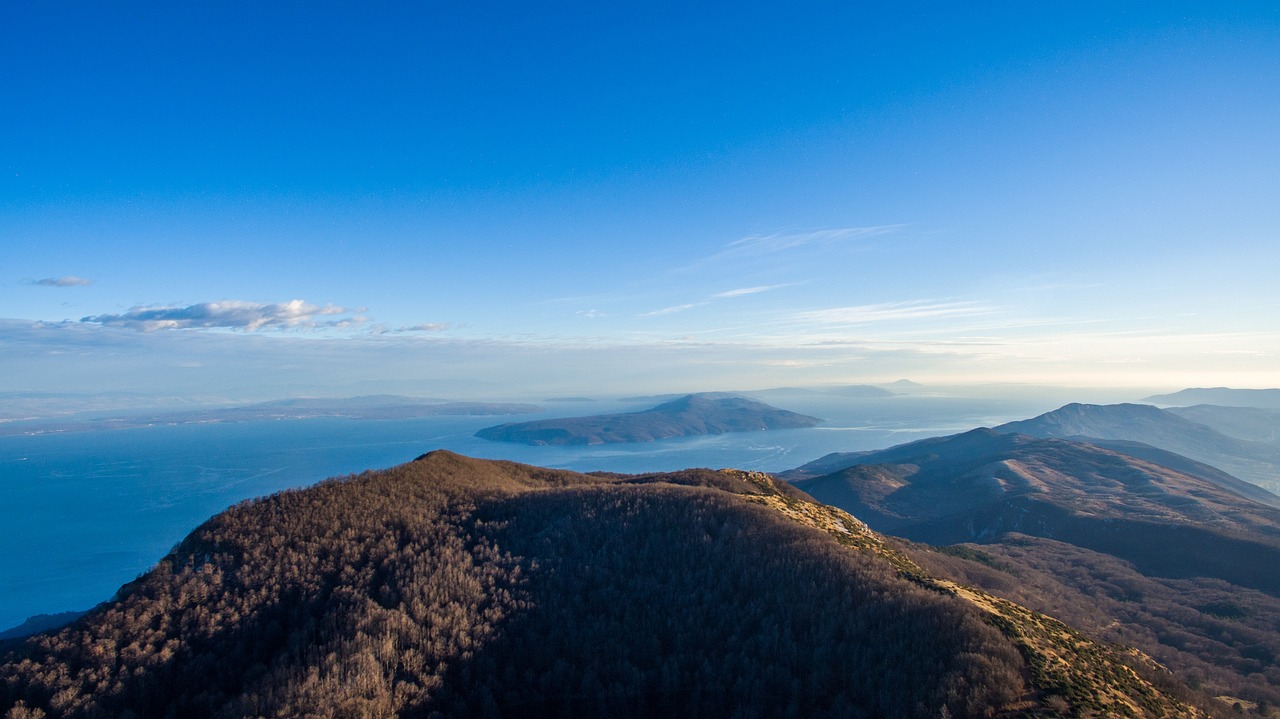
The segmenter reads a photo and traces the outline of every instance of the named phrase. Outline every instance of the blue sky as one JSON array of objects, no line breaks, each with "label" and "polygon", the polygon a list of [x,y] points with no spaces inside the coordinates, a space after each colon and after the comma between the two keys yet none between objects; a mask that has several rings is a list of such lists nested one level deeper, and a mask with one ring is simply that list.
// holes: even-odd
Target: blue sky
[{"label": "blue sky", "polygon": [[1164,387],[1280,384],[1280,10],[1272,3],[719,4],[293,3],[104,3],[10,3],[0,10],[0,392],[129,392],[211,400],[391,392],[435,396],[661,392],[896,380]]}]

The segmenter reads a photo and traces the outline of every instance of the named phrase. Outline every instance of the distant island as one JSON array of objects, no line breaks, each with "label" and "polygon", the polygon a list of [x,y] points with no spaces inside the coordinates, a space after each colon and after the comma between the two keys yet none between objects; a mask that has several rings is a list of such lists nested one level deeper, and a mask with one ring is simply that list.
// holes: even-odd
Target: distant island
[{"label": "distant island", "polygon": [[736,432],[814,427],[823,420],[782,409],[740,396],[709,393],[688,395],[639,412],[553,419],[497,425],[480,430],[476,436],[484,439],[538,445],[587,445],[613,443],[645,442],[674,437]]}]

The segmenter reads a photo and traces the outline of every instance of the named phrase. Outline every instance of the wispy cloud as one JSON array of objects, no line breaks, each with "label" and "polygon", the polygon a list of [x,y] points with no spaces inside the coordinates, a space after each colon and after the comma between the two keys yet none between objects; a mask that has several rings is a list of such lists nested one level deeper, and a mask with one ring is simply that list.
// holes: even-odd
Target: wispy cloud
[{"label": "wispy cloud", "polygon": [[678,313],[701,306],[708,304],[708,302],[697,302],[671,306],[648,312],[642,313],[638,316],[645,317],[660,316]]},{"label": "wispy cloud", "polygon": [[227,301],[204,303],[181,307],[165,306],[135,307],[121,314],[106,314],[82,317],[81,322],[132,329],[148,332],[176,329],[238,329],[252,332],[264,329],[335,328],[351,327],[366,321],[365,317],[355,316],[322,321],[321,317],[334,317],[351,314],[349,309],[332,305],[317,306],[299,299],[287,302],[266,304],[242,301]]},{"label": "wispy cloud", "polygon": [[856,325],[922,319],[971,317],[990,314],[995,310],[984,304],[971,301],[941,302],[925,300],[906,301],[830,308],[796,313],[793,317],[797,321],[833,325]]},{"label": "wispy cloud", "polygon": [[670,306],[639,314],[640,317],[648,317],[669,315],[708,305],[721,300],[761,293],[784,287],[791,286],[790,284],[778,284],[734,289],[721,292],[710,295],[708,299],[701,301]]},{"label": "wispy cloud", "polygon": [[367,336],[374,337],[396,335],[428,333],[439,333],[456,327],[451,323],[442,322],[440,323],[423,323],[414,325],[395,327],[391,327],[383,323],[377,323],[367,327]]},{"label": "wispy cloud", "polygon": [[729,242],[718,251],[673,270],[677,272],[690,272],[711,269],[725,270],[725,265],[753,266],[768,257],[770,263],[786,261],[805,261],[836,250],[856,247],[865,240],[899,230],[906,226],[901,224],[873,226],[833,228],[799,231],[782,231],[766,234],[754,234]]},{"label": "wispy cloud", "polygon": [[729,243],[717,256],[722,257],[733,255],[761,255],[787,251],[803,247],[825,247],[848,243],[888,233],[900,229],[904,225],[895,224],[889,225],[822,229],[798,232],[780,232],[758,235],[751,235]]},{"label": "wispy cloud", "polygon": [[780,284],[776,285],[772,285],[742,288],[729,290],[712,295],[713,298],[729,298],[760,293],[789,286],[788,284]]},{"label": "wispy cloud", "polygon": [[73,287],[88,286],[92,284],[92,280],[83,278],[76,276],[70,275],[57,278],[45,278],[32,281],[34,285],[50,287]]},{"label": "wispy cloud", "polygon": [[576,311],[575,316],[588,319],[595,319],[607,317],[607,314],[595,309]]}]

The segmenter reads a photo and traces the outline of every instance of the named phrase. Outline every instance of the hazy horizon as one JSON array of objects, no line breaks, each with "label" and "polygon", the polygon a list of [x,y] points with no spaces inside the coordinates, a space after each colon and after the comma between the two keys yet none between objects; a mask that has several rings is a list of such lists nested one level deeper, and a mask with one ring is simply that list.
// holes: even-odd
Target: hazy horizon
[{"label": "hazy horizon", "polygon": [[1015,383],[1096,388],[1279,387],[1280,163],[1280,8],[1261,2],[1222,7],[1179,3],[954,6],[736,5],[732,11],[664,5],[508,7],[401,5],[341,9],[232,3],[196,8],[161,4],[6,7],[0,29],[6,107],[0,183],[0,393],[131,393],[223,401],[393,393],[460,398],[659,393],[913,380],[927,384]]}]

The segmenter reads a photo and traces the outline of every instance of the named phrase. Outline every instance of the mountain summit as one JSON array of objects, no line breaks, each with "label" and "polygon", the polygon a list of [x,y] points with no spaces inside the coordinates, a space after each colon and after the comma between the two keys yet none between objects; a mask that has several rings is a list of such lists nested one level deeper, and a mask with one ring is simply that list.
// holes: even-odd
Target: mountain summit
[{"label": "mountain summit", "polygon": [[763,474],[704,470],[637,476],[595,476],[464,457],[440,450],[411,463],[237,505],[199,527],[150,572],[121,590],[118,597],[62,631],[30,638],[0,661],[0,711],[36,709],[58,717],[137,716],[619,717],[858,716],[900,719],[1010,715],[1195,717],[1204,715],[1152,683],[1151,660],[1094,643],[1061,623],[976,590],[929,576],[861,522]]}]

